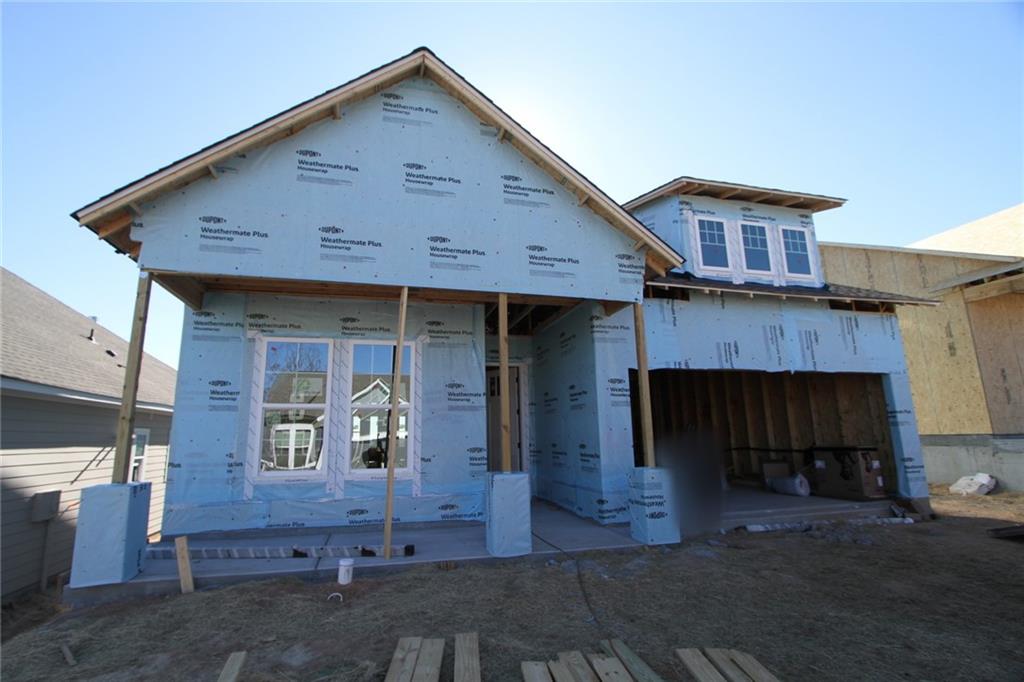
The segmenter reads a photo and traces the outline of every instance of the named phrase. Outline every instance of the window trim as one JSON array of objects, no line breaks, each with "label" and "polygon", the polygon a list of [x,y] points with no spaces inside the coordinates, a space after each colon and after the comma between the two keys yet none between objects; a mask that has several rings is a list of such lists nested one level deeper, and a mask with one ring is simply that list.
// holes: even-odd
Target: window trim
[{"label": "window trim", "polygon": [[[355,371],[354,355],[356,346],[363,345],[396,346],[395,340],[379,339],[348,339],[351,354],[350,369],[347,375],[348,386],[346,391],[348,395],[346,421],[346,428],[349,434],[343,459],[342,471],[345,479],[368,480],[382,479],[386,477],[388,469],[353,469],[351,459],[355,434],[352,422],[352,414],[355,409],[359,409],[359,405],[352,400],[352,389]],[[407,416],[406,424],[407,436],[407,462],[405,467],[395,467],[394,474],[396,479],[413,479],[417,468],[415,464],[418,454],[415,435],[417,425],[415,421],[416,397],[418,376],[416,370],[416,341],[404,340],[402,346],[410,349],[409,376],[409,399],[404,406],[400,406],[399,414],[404,410]],[[390,402],[386,409],[390,410]]]},{"label": "window trim", "polygon": [[[692,226],[698,260],[701,269],[721,273],[733,273],[733,259],[730,253],[729,245],[730,221],[722,217],[717,216],[713,217],[694,214]],[[725,248],[726,254],[727,265],[723,266],[709,265],[705,264],[703,254],[703,243],[701,239],[700,228],[699,222],[702,220],[716,222],[721,224],[723,228],[723,235],[725,242],[722,246]]]},{"label": "window trim", "polygon": [[[331,396],[331,386],[335,379],[332,375],[334,346],[334,340],[326,337],[261,336],[262,354],[257,376],[257,385],[258,407],[255,414],[249,416],[255,421],[255,432],[259,434],[254,447],[256,482],[265,483],[299,480],[305,481],[327,479],[328,475],[328,459],[332,454],[330,434]],[[327,373],[324,389],[325,393],[323,406],[324,418],[324,433],[318,468],[314,469],[266,471],[262,470],[263,427],[263,415],[269,404],[272,409],[310,409],[308,404],[268,403],[264,401],[264,394],[268,344],[274,342],[305,343],[320,343],[328,346]]]},{"label": "window trim", "polygon": [[[776,274],[777,270],[775,266],[772,246],[773,228],[774,226],[760,221],[744,220],[737,221],[738,229],[739,243],[742,254],[742,272],[745,274],[765,278],[769,278]],[[766,246],[765,247],[768,257],[769,268],[765,270],[750,269],[748,265],[746,247],[744,241],[743,226],[746,225],[763,228]]]},{"label": "window trim", "polygon": [[[779,241],[782,260],[782,271],[786,278],[817,281],[816,266],[816,260],[814,254],[816,248],[809,228],[799,226],[779,225]],[[803,233],[806,246],[809,269],[809,273],[796,273],[789,271],[784,231],[789,230]]]},{"label": "window trim", "polygon": [[[133,428],[131,449],[130,453],[129,482],[142,482],[146,481],[145,470],[148,458],[151,441],[151,429],[143,427]],[[135,467],[136,455],[136,439],[138,433],[145,433],[146,437],[146,446],[140,459],[139,468],[139,479],[132,478]]]}]

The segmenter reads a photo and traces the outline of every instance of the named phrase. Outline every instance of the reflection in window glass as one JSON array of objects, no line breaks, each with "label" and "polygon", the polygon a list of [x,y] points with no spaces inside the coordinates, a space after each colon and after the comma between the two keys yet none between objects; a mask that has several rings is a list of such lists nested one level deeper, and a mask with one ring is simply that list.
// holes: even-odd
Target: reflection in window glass
[{"label": "reflection in window glass", "polygon": [[771,271],[767,236],[765,227],[761,225],[741,224],[746,269],[756,271]]},{"label": "reflection in window glass", "polygon": [[720,221],[700,219],[698,223],[701,251],[702,265],[709,267],[728,267],[728,258],[724,223]]},{"label": "reflection in window glass", "polygon": [[[351,410],[352,414],[352,431],[350,471],[387,468],[387,442],[393,366],[395,346],[384,344],[355,344],[353,348],[353,364]],[[404,346],[399,394],[398,424],[395,467],[399,469],[408,467],[408,446],[411,400],[412,346]]]},{"label": "reflection in window glass", "polygon": [[263,414],[263,422],[261,471],[290,471],[315,470],[320,468],[324,434],[324,409],[277,409],[267,408]]},{"label": "reflection in window glass", "polygon": [[327,393],[329,384],[329,344],[325,342],[267,340],[264,372],[260,470],[264,472],[299,472],[320,470],[322,462]]},{"label": "reflection in window glass", "polygon": [[806,234],[801,230],[783,229],[782,231],[787,273],[811,275],[810,262]]},{"label": "reflection in window glass", "polygon": [[276,404],[317,404],[325,402],[328,365],[328,343],[282,342],[273,341],[267,344],[266,368],[264,378],[264,402]]}]

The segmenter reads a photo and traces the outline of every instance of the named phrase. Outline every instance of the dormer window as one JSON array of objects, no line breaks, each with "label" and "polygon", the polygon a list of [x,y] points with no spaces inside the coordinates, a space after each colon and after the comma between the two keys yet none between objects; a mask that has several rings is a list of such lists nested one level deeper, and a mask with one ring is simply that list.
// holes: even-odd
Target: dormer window
[{"label": "dormer window", "polygon": [[724,222],[714,220],[698,219],[702,266],[712,268],[729,268],[726,241],[725,226]]},{"label": "dormer window", "polygon": [[806,232],[798,229],[782,228],[782,235],[785,258],[786,270],[787,274],[796,275],[812,275]]},{"label": "dormer window", "polygon": [[743,223],[741,226],[745,265],[746,270],[760,272],[771,272],[771,265],[766,227],[761,225]]}]

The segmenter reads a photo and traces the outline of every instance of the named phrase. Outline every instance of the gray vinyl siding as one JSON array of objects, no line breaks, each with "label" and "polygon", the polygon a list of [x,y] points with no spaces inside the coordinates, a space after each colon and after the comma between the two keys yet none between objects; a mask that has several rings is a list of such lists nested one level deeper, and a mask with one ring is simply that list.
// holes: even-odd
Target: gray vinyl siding
[{"label": "gray vinyl siding", "polygon": [[[0,540],[2,555],[2,584],[0,590],[4,598],[38,584],[41,567],[44,524],[30,522],[32,495],[38,492],[61,489],[60,515],[52,521],[48,543],[48,572],[51,576],[70,569],[75,527],[81,490],[86,487],[110,482],[111,478],[118,412],[116,407],[2,395],[2,418],[0,425],[0,482],[3,486],[0,501]],[[159,534],[163,510],[168,447],[171,418],[167,413],[138,412],[135,427],[150,429],[150,440],[145,462],[144,480],[153,483],[149,530],[151,534]]]}]

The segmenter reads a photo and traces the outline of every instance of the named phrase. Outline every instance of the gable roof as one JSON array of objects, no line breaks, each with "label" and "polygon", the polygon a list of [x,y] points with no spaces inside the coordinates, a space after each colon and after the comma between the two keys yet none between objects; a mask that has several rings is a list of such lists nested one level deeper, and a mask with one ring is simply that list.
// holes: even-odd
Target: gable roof
[{"label": "gable roof", "polygon": [[[128,342],[105,328],[4,268],[0,268],[2,336],[0,340],[0,376],[36,385],[120,400],[124,381],[124,364],[128,351]],[[143,356],[138,395],[138,402],[169,407],[174,404],[176,370],[147,354]],[[94,341],[88,340],[92,329]]]},{"label": "gable roof", "polygon": [[725,200],[741,201],[804,210],[812,213],[839,207],[845,204],[846,199],[821,195],[803,193],[685,176],[681,176],[625,203],[624,207],[628,210],[632,211],[655,199],[674,194],[701,196]]},{"label": "gable roof", "polygon": [[659,272],[681,265],[683,258],[589,180],[541,142],[427,48],[421,47],[404,56],[198,151],[114,191],[70,214],[80,223],[88,227],[121,251],[136,257],[135,246],[129,241],[127,228],[138,211],[138,203],[182,186],[207,175],[216,175],[215,165],[232,155],[282,139],[324,118],[341,116],[341,106],[366,98],[414,75],[431,78],[479,118],[499,130],[498,139],[512,145],[577,197],[581,205],[585,205],[615,227],[647,248],[647,264]]},{"label": "gable roof", "polygon": [[1017,257],[1024,257],[1024,202],[973,221],[917,241],[908,246],[915,248],[950,251],[974,251],[989,254]]}]

